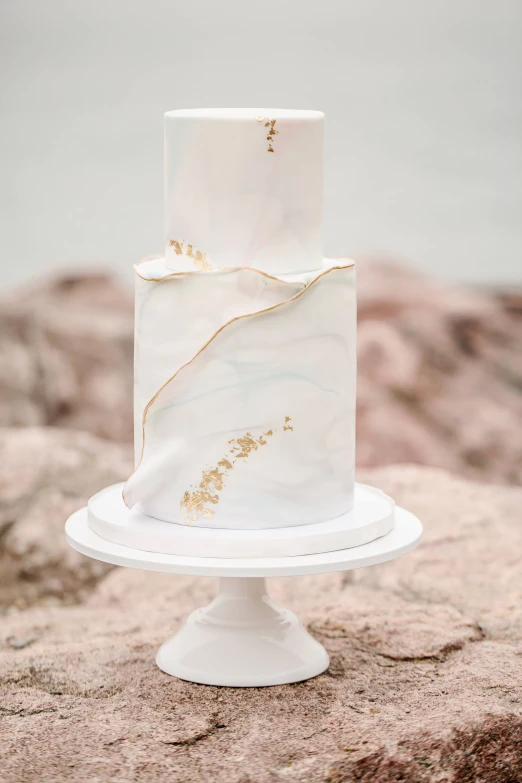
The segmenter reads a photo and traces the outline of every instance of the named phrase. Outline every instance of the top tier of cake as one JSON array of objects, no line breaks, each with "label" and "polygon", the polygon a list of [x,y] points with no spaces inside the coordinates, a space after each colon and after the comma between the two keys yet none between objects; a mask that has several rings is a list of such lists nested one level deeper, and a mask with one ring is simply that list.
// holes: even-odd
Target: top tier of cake
[{"label": "top tier of cake", "polygon": [[254,268],[277,275],[310,271],[321,267],[323,257],[322,236],[323,166],[323,113],[315,111],[264,109],[197,109],[166,112],[165,117],[165,259],[170,268],[177,271],[241,266]]}]

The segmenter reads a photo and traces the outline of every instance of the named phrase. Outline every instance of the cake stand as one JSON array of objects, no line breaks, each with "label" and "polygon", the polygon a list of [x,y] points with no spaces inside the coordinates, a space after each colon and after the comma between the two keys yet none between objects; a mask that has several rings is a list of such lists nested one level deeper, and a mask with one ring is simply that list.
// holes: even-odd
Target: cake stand
[{"label": "cake stand", "polygon": [[184,556],[143,551],[107,541],[89,528],[87,508],[80,509],[69,518],[65,526],[67,542],[82,554],[114,565],[166,573],[220,577],[218,593],[210,605],[192,612],[178,633],[162,645],[157,653],[156,664],[166,673],[188,681],[211,685],[239,687],[260,687],[302,681],[320,674],[328,667],[329,657],[324,647],[307,632],[293,613],[276,605],[267,595],[265,577],[306,575],[348,570],[379,564],[404,555],[416,547],[422,535],[422,525],[414,515],[396,506],[394,527],[389,533],[363,545],[320,554],[264,558],[227,558]]}]

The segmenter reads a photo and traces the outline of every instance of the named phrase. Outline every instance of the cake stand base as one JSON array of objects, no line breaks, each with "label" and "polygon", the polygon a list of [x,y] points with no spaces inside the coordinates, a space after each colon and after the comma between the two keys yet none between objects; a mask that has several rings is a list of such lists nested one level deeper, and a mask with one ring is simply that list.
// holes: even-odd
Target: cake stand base
[{"label": "cake stand base", "polygon": [[266,594],[265,578],[221,578],[217,596],[209,606],[194,611],[179,632],[160,647],[156,659],[157,665],[166,673],[195,683],[240,687],[268,686],[295,682],[311,678],[321,673],[328,667],[329,657],[323,646],[308,634],[294,614],[288,610],[279,608]]},{"label": "cake stand base", "polygon": [[257,687],[301,681],[320,674],[327,668],[329,660],[326,650],[307,633],[293,613],[274,604],[265,592],[265,576],[292,576],[342,571],[374,565],[402,556],[416,547],[422,535],[422,525],[414,515],[397,506],[393,529],[387,534],[371,542],[356,547],[310,555],[263,558],[226,558],[185,556],[150,552],[107,541],[89,527],[87,507],[75,512],[66,522],[66,537],[69,544],[83,554],[115,565],[167,573],[221,577],[218,595],[209,606],[193,612],[178,633],[159,649],[156,660],[158,666],[166,673],[193,682],[218,686]]}]

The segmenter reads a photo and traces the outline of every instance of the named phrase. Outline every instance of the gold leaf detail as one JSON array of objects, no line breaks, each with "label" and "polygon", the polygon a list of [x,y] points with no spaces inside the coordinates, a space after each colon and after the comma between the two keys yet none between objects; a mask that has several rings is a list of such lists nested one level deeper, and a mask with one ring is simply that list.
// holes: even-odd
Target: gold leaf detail
[{"label": "gold leaf detail", "polygon": [[212,269],[211,265],[208,261],[205,253],[201,253],[200,251],[197,251],[194,259],[194,263],[197,268],[201,271],[207,271]]},{"label": "gold leaf detail", "polygon": [[170,240],[169,245],[170,247],[174,247],[175,251],[177,255],[183,254],[183,243],[181,243],[175,240]]},{"label": "gold leaf detail", "polygon": [[180,242],[176,240],[169,240],[169,247],[174,247],[176,255],[180,255],[184,254],[193,260],[195,268],[201,271],[207,271],[213,269],[207,258],[206,253],[196,250],[192,244],[187,244],[186,249],[184,241]]},{"label": "gold leaf detail", "polygon": [[268,134],[266,138],[269,143],[267,150],[269,152],[274,152],[274,149],[272,145],[273,136],[278,134],[280,132],[275,129],[276,119],[272,119],[259,116],[255,118],[259,122],[264,122],[264,127],[269,129]]},{"label": "gold leaf detail", "polygon": [[[219,494],[223,489],[228,473],[232,470],[237,458],[248,459],[250,454],[261,446],[267,445],[266,437],[271,437],[275,431],[271,429],[257,437],[248,432],[237,439],[233,438],[227,442],[231,447],[223,458],[218,463],[217,467],[203,471],[200,485],[192,491],[186,489],[180,502],[180,508],[183,512],[187,524],[194,522],[201,518],[206,519],[212,518],[215,511],[204,504],[216,505],[219,501]],[[294,429],[286,423],[292,420],[286,415],[283,431]],[[233,453],[235,457],[231,462],[230,458]],[[223,467],[223,471],[218,470]]]}]

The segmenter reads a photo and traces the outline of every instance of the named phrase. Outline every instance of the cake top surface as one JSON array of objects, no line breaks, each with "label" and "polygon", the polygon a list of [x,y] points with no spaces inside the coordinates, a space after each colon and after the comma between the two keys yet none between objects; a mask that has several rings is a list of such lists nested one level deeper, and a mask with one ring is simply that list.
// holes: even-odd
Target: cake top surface
[{"label": "cake top surface", "polygon": [[324,119],[324,115],[321,111],[307,110],[281,109],[271,108],[204,108],[202,109],[183,109],[170,111],[165,113],[165,118],[179,119],[224,120],[249,120],[256,119],[261,116],[273,119],[298,120],[320,120]]}]

